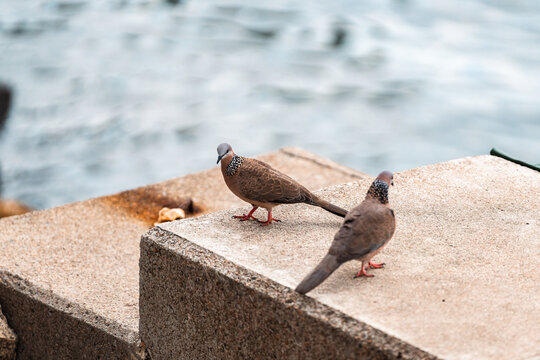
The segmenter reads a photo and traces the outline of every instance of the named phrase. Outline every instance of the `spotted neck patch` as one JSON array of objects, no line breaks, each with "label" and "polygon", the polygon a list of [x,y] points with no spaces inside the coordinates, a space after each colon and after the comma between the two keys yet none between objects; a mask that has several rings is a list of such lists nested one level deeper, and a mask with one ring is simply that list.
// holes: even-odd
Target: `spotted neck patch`
[{"label": "spotted neck patch", "polygon": [[370,187],[367,193],[367,197],[371,197],[376,199],[382,204],[386,204],[389,202],[388,199],[388,185],[385,181],[379,180],[375,180]]},{"label": "spotted neck patch", "polygon": [[231,176],[235,175],[238,169],[241,165],[243,161],[243,158],[238,156],[234,155],[226,169],[226,174],[227,176]]}]

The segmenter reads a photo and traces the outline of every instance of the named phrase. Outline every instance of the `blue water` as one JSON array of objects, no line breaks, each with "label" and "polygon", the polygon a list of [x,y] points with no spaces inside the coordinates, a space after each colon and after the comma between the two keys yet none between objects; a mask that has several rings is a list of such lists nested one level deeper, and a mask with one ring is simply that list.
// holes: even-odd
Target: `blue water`
[{"label": "blue water", "polygon": [[242,155],[251,156],[293,144],[370,174],[386,169],[397,171],[465,156],[488,153],[492,146],[525,160],[540,163],[540,1],[455,1],[275,1],[185,1],[175,7],[161,1],[101,0],[31,1],[3,0],[0,4],[0,81],[9,82],[16,90],[15,106],[0,142],[0,158],[4,172],[4,196],[17,198],[41,209],[159,181],[215,166],[217,144],[227,140]]}]

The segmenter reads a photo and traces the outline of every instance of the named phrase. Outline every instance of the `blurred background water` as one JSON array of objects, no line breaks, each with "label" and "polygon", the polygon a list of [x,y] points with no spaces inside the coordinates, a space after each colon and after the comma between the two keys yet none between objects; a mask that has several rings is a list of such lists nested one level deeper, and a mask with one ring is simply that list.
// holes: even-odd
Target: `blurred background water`
[{"label": "blurred background water", "polygon": [[536,0],[393,0],[338,0],[328,1],[234,0],[164,1],[124,0],[75,0],[35,1],[3,0],[0,4],[0,81],[9,83],[17,91],[10,117],[0,143],[0,159],[4,172],[4,195],[44,208],[143,185],[215,166],[217,144],[227,141],[242,155],[251,156],[293,144],[372,175],[385,168],[396,171],[470,155],[485,154],[494,146],[524,160],[540,163],[540,3]]}]

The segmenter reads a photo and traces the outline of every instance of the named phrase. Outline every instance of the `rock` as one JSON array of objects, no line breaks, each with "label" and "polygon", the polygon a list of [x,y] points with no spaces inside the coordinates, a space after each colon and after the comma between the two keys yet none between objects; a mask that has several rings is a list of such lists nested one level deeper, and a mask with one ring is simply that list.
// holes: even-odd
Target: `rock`
[{"label": "rock", "polygon": [[9,216],[20,215],[32,211],[33,209],[26,205],[15,200],[7,199],[0,199],[0,218]]},{"label": "rock", "polygon": [[15,334],[12,329],[8,325],[7,320],[3,314],[1,306],[0,307],[0,360],[11,360],[15,359],[15,355],[16,343],[17,338]]},{"label": "rock", "polygon": [[6,85],[0,83],[0,132],[1,132],[4,126],[4,124],[7,118],[10,105],[11,101],[11,89]]}]

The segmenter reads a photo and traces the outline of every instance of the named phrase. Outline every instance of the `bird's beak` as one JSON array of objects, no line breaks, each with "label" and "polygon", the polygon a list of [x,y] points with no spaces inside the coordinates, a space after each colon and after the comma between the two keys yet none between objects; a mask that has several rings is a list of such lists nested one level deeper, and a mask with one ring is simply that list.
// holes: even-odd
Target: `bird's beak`
[{"label": "bird's beak", "polygon": [[394,182],[395,181],[391,180],[391,185],[394,186]]},{"label": "bird's beak", "polygon": [[221,155],[218,156],[216,164],[218,164],[222,158],[225,154]]}]

